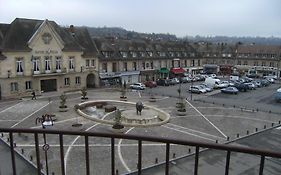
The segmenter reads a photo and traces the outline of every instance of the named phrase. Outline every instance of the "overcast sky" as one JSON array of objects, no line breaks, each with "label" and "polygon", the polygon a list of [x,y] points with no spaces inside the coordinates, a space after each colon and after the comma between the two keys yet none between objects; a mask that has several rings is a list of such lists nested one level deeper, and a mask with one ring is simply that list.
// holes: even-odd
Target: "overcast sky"
[{"label": "overcast sky", "polygon": [[196,36],[194,35],[212,36],[216,35],[237,36],[263,36],[268,37],[270,36],[281,37],[281,0],[0,0],[0,23],[11,23],[16,17],[38,19],[47,19],[56,21],[58,24],[63,26],[72,24],[76,26],[111,27],[120,27],[138,32],[153,33],[168,33],[175,34],[179,37],[187,35]]}]

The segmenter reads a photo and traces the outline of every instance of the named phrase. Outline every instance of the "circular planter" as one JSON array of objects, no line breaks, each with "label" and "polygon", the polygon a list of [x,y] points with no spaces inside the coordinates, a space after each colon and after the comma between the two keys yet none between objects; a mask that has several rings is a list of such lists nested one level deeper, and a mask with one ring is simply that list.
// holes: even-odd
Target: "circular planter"
[{"label": "circular planter", "polygon": [[179,116],[185,116],[187,113],[187,111],[181,111],[177,110],[176,114]]},{"label": "circular planter", "polygon": [[115,124],[114,126],[113,124],[112,130],[117,133],[124,133],[125,127],[124,126],[119,124]]},{"label": "circular planter", "polygon": [[68,110],[67,106],[60,106],[59,109],[60,112],[67,112]]}]

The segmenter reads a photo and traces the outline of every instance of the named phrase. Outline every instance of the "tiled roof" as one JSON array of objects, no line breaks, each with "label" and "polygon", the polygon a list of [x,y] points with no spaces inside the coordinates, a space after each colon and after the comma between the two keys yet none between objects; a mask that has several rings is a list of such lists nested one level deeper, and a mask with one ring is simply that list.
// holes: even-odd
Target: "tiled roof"
[{"label": "tiled roof", "polygon": [[281,54],[281,46],[269,45],[239,45],[237,51],[239,53],[265,53],[272,54],[270,53],[275,54]]}]

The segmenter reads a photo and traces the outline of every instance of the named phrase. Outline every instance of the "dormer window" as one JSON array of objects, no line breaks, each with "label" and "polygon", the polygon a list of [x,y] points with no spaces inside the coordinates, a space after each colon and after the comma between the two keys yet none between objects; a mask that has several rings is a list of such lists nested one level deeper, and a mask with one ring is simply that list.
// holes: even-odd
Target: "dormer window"
[{"label": "dormer window", "polygon": [[145,57],[146,56],[145,52],[140,52],[141,56],[141,57]]},{"label": "dormer window", "polygon": [[178,51],[177,53],[177,57],[180,57],[181,55]]},{"label": "dormer window", "polygon": [[124,58],[128,57],[128,53],[126,52],[122,52],[124,51],[120,52],[123,58]]},{"label": "dormer window", "polygon": [[172,58],[174,56],[174,52],[169,52],[169,54]]},{"label": "dormer window", "polygon": [[184,57],[188,56],[187,55],[187,53],[185,52],[183,52]]},{"label": "dormer window", "polygon": [[110,57],[110,52],[105,51],[101,53],[107,58]]},{"label": "dormer window", "polygon": [[153,53],[150,51],[146,52],[148,53],[149,57],[152,57]]},{"label": "dormer window", "polygon": [[159,52],[160,57],[165,57],[166,56],[165,52]]},{"label": "dormer window", "polygon": [[137,53],[135,52],[131,52],[133,58],[134,56],[134,58],[137,57]]}]

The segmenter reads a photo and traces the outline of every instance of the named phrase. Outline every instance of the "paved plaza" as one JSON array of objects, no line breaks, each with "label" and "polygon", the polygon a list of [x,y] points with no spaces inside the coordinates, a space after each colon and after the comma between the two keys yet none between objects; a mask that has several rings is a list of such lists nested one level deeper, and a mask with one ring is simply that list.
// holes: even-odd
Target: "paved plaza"
[{"label": "paved plaza", "polygon": [[[131,134],[155,136],[158,137],[177,138],[197,141],[227,143],[227,136],[231,140],[237,139],[237,134],[241,137],[246,136],[248,131],[250,135],[265,128],[270,128],[272,125],[277,126],[280,120],[280,114],[237,108],[230,104],[226,106],[218,105],[207,101],[220,95],[218,90],[209,95],[194,97],[195,101],[187,98],[187,115],[183,116],[177,116],[175,107],[178,99],[165,94],[164,90],[160,93],[156,93],[156,102],[150,102],[148,93],[153,92],[148,89],[142,92],[129,90],[127,93],[128,101],[132,102],[136,102],[141,100],[144,104],[152,106],[164,111],[171,115],[170,122],[161,126],[151,127],[129,127],[125,128],[124,134]],[[23,128],[42,128],[40,124],[36,125],[35,120],[45,114],[54,114],[56,118],[54,125],[51,129],[78,131],[83,131],[114,132],[111,125],[96,123],[77,114],[74,109],[74,105],[81,103],[81,97],[80,92],[67,93],[67,98],[66,103],[69,109],[67,112],[60,112],[58,107],[60,102],[58,93],[46,93],[34,100],[29,97],[18,100],[0,102],[0,127]],[[85,174],[85,156],[84,138],[77,136],[64,136],[65,165],[67,174],[70,175]],[[89,138],[91,174],[110,174],[110,139],[94,138]],[[134,172],[137,168],[137,141],[121,140],[116,140],[115,156],[116,167],[120,174]],[[156,157],[159,164],[165,160],[165,145],[160,143],[143,142],[143,167],[156,165]],[[47,137],[47,141],[51,148],[48,150],[49,172],[60,174],[59,140],[58,136],[51,135]],[[19,135],[15,135],[16,148],[20,153],[23,148],[24,150],[23,156],[30,160],[30,155],[35,156],[33,135],[23,134]],[[119,100],[120,96],[120,91],[113,89],[96,89],[88,91],[88,101],[95,100]],[[192,153],[194,148],[175,145],[171,145],[171,157],[177,158],[189,154],[189,148]],[[41,160],[44,168],[44,155],[41,149]],[[76,123],[81,123],[82,127],[72,127]],[[40,145],[43,146],[43,136],[40,141]],[[2,140],[6,141],[6,134]],[[36,160],[32,160],[33,163],[36,164]]]}]

